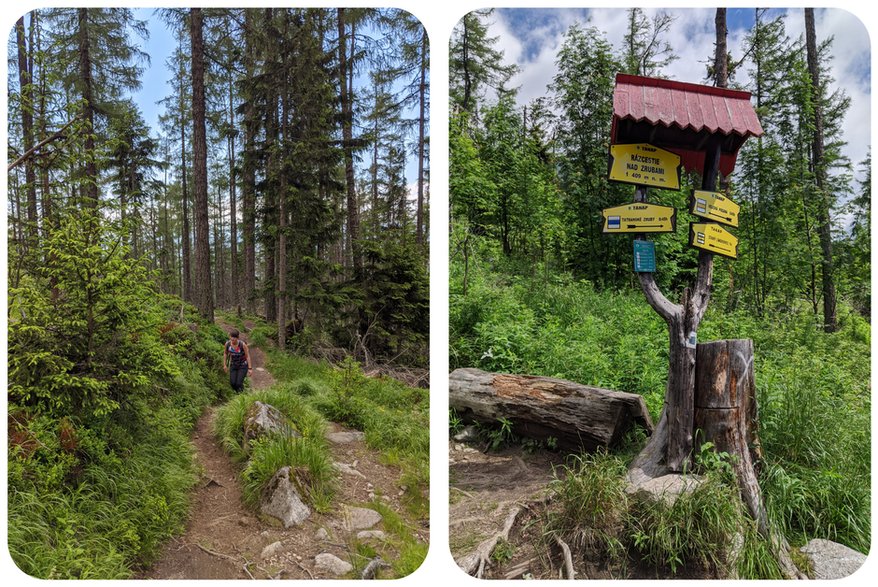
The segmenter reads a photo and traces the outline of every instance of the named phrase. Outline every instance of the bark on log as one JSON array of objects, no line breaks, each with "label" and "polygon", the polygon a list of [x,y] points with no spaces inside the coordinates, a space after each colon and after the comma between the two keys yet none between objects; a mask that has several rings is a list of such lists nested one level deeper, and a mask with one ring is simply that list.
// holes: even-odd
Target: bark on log
[{"label": "bark on log", "polygon": [[501,417],[510,420],[517,435],[539,439],[556,438],[561,449],[593,451],[597,448],[616,445],[636,424],[642,426],[648,433],[652,433],[653,427],[644,399],[639,395],[587,386],[565,380],[533,376],[489,373],[476,369],[458,369],[450,374],[450,405],[464,419],[494,423]]}]

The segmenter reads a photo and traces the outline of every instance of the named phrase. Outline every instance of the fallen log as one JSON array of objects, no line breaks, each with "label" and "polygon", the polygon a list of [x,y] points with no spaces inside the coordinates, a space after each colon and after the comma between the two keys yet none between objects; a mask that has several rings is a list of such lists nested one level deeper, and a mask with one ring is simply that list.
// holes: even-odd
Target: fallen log
[{"label": "fallen log", "polygon": [[618,444],[627,432],[638,425],[652,434],[653,426],[645,402],[640,395],[588,386],[565,380],[536,376],[489,373],[476,369],[466,368],[453,371],[449,379],[449,403],[463,420],[493,423],[502,418],[510,420],[515,435],[542,440],[552,437],[556,439],[558,448],[569,450],[593,450]]}]

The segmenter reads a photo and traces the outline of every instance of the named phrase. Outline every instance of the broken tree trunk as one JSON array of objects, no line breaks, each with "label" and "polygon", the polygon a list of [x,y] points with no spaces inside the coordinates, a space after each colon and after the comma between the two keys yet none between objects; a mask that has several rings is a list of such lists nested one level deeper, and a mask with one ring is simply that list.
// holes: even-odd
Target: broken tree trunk
[{"label": "broken tree trunk", "polygon": [[713,442],[716,450],[730,455],[742,499],[750,515],[756,522],[759,532],[770,542],[781,568],[788,578],[796,578],[801,576],[790,558],[788,544],[783,536],[771,529],[754,465],[754,451],[757,446],[755,380],[753,366],[753,343],[749,338],[702,343],[697,346],[695,377],[695,436],[702,442]]},{"label": "broken tree trunk", "polygon": [[587,386],[565,380],[525,375],[496,374],[468,368],[455,370],[449,377],[450,405],[463,419],[492,423],[503,417],[513,423],[513,430],[517,435],[544,440],[554,436],[560,448],[570,450],[591,450],[616,444],[637,424],[651,434],[653,427],[644,399],[639,395]]}]

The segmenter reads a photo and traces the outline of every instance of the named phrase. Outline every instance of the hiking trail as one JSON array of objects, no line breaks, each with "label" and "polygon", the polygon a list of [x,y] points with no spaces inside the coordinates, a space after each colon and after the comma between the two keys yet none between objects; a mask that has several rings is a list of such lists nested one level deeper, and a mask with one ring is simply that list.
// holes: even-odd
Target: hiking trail
[{"label": "hiking trail", "polygon": [[[223,450],[212,429],[217,407],[209,406],[198,420],[191,440],[201,476],[191,494],[190,516],[184,533],[168,541],[155,562],[138,575],[140,579],[315,579],[352,577],[351,571],[344,572],[344,565],[334,569],[332,555],[350,564],[352,557],[352,545],[355,539],[379,542],[387,539],[380,522],[367,528],[357,528],[357,522],[345,506],[367,508],[376,496],[394,511],[402,511],[399,471],[380,462],[380,453],[366,447],[362,433],[330,422],[326,434],[339,476],[339,489],[333,501],[334,508],[326,514],[315,512],[299,526],[287,529],[265,522],[243,504],[239,468]],[[274,386],[275,379],[266,367],[266,352],[250,344],[250,355],[255,367],[249,389],[258,390]],[[417,529],[419,539],[427,540],[428,527],[422,526]],[[218,321],[218,325],[227,331],[233,327]],[[241,339],[249,343],[246,332],[241,332]],[[245,328],[249,330],[254,325],[245,321]]]}]

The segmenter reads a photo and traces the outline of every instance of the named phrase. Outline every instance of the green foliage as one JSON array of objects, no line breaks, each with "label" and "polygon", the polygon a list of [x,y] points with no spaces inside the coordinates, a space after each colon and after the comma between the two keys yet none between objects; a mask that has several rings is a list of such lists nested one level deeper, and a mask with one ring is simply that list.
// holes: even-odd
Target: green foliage
[{"label": "green foliage", "polygon": [[[133,566],[150,562],[164,541],[182,531],[188,510],[188,495],[197,478],[189,442],[191,428],[203,409],[225,386],[217,374],[218,364],[213,327],[199,324],[196,330],[167,324],[153,335],[159,339],[175,373],[163,381],[152,382],[151,393],[129,399],[111,413],[99,417],[93,412],[85,416],[60,416],[43,404],[27,407],[10,402],[9,483],[9,545],[11,557],[24,572],[39,578],[129,578]],[[155,295],[149,310],[157,315],[179,315],[179,300]]]},{"label": "green foliage", "polygon": [[252,507],[256,507],[264,489],[272,478],[282,468],[289,465],[292,479],[303,499],[319,512],[325,513],[331,510],[333,496],[336,490],[337,474],[333,468],[331,455],[325,445],[311,437],[296,438],[278,434],[255,440],[251,445],[250,458],[242,474],[244,502]]},{"label": "green foliage", "polygon": [[[759,319],[746,311],[729,312],[716,306],[709,308],[698,334],[701,341],[725,338],[752,338],[755,346],[755,368],[760,420],[759,435],[765,455],[760,480],[770,515],[795,545],[814,537],[827,537],[866,553],[869,549],[871,528],[870,352],[870,325],[856,313],[839,306],[840,331],[829,335],[818,330],[807,310]],[[468,270],[468,295],[462,295],[463,272],[459,259],[451,264],[450,339],[450,367],[476,367],[491,371],[551,376],[643,395],[654,421],[660,416],[667,373],[667,330],[638,292],[625,293],[597,292],[590,283],[572,280],[569,276],[550,274],[548,279],[515,274],[493,246],[476,241]],[[710,450],[699,459],[707,470],[726,469],[730,463]]]},{"label": "green foliage", "polygon": [[23,279],[19,287],[10,289],[12,313],[9,326],[9,397],[12,402],[42,412],[86,418],[101,418],[150,394],[156,382],[166,382],[178,372],[168,348],[159,341],[158,328],[163,318],[154,308],[159,295],[152,286],[142,265],[128,256],[123,234],[114,233],[94,211],[65,215],[49,237],[42,242],[42,256],[48,260],[39,275]]},{"label": "green foliage", "polygon": [[495,423],[487,424],[477,424],[478,431],[481,438],[487,442],[489,450],[496,450],[505,447],[518,441],[518,437],[514,434],[511,421],[505,418],[499,418]]},{"label": "green foliage", "polygon": [[[302,497],[319,511],[327,511],[330,506],[336,483],[336,474],[332,467],[332,461],[324,436],[326,421],[304,399],[296,394],[294,384],[280,383],[269,389],[235,396],[218,410],[214,426],[214,430],[226,451],[235,459],[241,461],[250,458],[242,475],[244,486],[244,501],[252,506],[256,506],[263,489],[280,468],[288,465],[294,471]],[[276,408],[286,417],[293,428],[301,434],[303,438],[294,438],[280,434],[258,439],[247,446],[244,437],[244,423],[250,408],[257,400]]]},{"label": "green foliage", "polygon": [[367,446],[381,452],[386,462],[402,466],[401,482],[405,487],[404,501],[414,516],[425,516],[428,509],[426,490],[429,480],[429,390],[408,387],[390,378],[371,378],[364,376],[358,364],[349,358],[337,369],[325,364],[272,350],[270,354],[270,366],[275,375],[293,395],[330,420],[346,424],[364,432]]},{"label": "green foliage", "polygon": [[625,479],[626,465],[620,458],[604,451],[595,453],[571,456],[568,464],[555,471],[555,478],[549,485],[559,509],[550,511],[546,533],[559,535],[570,541],[575,548],[593,549],[614,559],[618,559],[625,552],[621,539],[621,531],[627,511],[628,499],[625,491],[626,483]]},{"label": "green foliage", "polygon": [[743,518],[742,505],[735,489],[713,476],[707,476],[693,491],[680,495],[670,504],[663,500],[633,503],[628,518],[628,532],[634,547],[644,559],[654,564],[668,567],[673,574],[677,569],[692,564],[700,564],[713,568],[721,569],[725,566],[729,548]]},{"label": "green foliage", "polygon": [[492,560],[501,565],[509,561],[513,558],[515,551],[515,546],[511,543],[501,538],[497,543],[491,553],[490,556]]}]

